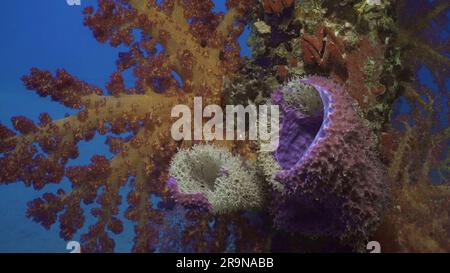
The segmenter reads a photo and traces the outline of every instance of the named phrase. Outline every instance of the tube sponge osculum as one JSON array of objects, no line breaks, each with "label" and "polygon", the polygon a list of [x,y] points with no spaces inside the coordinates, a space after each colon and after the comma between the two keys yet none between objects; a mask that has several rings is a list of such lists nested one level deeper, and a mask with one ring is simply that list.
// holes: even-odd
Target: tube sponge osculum
[{"label": "tube sponge osculum", "polygon": [[189,209],[200,211],[210,211],[216,214],[220,214],[242,210],[249,210],[259,208],[264,204],[265,192],[263,182],[259,178],[254,167],[249,165],[240,158],[232,155],[229,151],[212,145],[196,145],[189,149],[179,150],[172,159],[169,172],[171,177],[168,182],[168,187],[177,202]]},{"label": "tube sponge osculum", "polygon": [[272,210],[275,227],[281,230],[311,236],[330,236],[357,242],[364,241],[377,225],[386,203],[388,183],[385,169],[377,155],[374,138],[371,132],[364,126],[353,105],[353,101],[343,87],[326,78],[314,76],[300,82],[315,88],[320,95],[323,105],[323,112],[307,114],[287,104],[281,91],[274,92],[272,98],[273,103],[280,105],[282,116],[279,147],[272,155],[279,164],[281,169],[273,178],[278,185],[273,191]]}]

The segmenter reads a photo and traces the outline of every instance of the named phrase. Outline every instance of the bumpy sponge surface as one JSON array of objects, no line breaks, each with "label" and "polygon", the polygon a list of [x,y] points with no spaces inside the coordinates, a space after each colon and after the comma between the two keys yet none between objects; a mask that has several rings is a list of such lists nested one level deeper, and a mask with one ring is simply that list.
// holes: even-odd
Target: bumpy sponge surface
[{"label": "bumpy sponge surface", "polygon": [[280,146],[273,156],[283,169],[275,175],[274,179],[280,183],[273,193],[274,197],[272,205],[275,226],[281,230],[313,236],[331,236],[354,241],[364,240],[379,223],[387,197],[388,182],[384,167],[378,158],[372,133],[366,128],[354,109],[352,100],[343,87],[326,78],[320,77],[311,77],[301,82],[315,88],[320,95],[323,105],[323,111],[320,122],[313,122],[316,118],[286,106],[282,92],[275,93],[272,100],[284,108],[282,125],[280,135]]}]

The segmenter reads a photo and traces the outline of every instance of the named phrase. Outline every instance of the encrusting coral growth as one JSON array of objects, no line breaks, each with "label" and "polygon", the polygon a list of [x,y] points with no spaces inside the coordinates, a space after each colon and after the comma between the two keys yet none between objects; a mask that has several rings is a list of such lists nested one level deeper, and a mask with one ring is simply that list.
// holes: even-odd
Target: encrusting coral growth
[{"label": "encrusting coral growth", "polygon": [[291,7],[294,1],[292,0],[264,0],[263,4],[264,10],[265,12],[270,13],[275,13],[279,15],[280,14],[287,8]]},{"label": "encrusting coral growth", "polygon": [[300,78],[297,77],[292,79],[288,82],[282,86],[280,91],[283,96],[283,98],[287,105],[294,108],[302,113],[306,115],[313,116],[313,115],[323,111],[323,105],[322,100],[319,93],[312,86],[302,83]]}]

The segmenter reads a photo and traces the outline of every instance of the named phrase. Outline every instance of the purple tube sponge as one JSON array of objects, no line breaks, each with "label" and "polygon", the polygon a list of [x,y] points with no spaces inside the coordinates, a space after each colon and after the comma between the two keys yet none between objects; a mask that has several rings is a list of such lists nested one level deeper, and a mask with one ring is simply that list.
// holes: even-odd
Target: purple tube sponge
[{"label": "purple tube sponge", "polygon": [[377,156],[374,137],[369,129],[365,127],[353,106],[353,101],[343,88],[327,78],[314,76],[297,82],[299,86],[311,86],[319,93],[323,106],[323,111],[305,113],[299,108],[288,104],[286,100],[286,92],[276,91],[272,98],[273,103],[280,105],[282,116],[279,147],[273,155],[281,168],[273,178],[279,185],[274,191],[272,210],[274,217],[274,225],[280,230],[312,236],[330,236],[355,241],[365,240],[377,225],[386,202],[388,182],[384,167]]},{"label": "purple tube sponge", "polygon": [[167,187],[169,190],[171,195],[174,199],[175,202],[181,205],[185,208],[189,210],[194,211],[201,213],[207,213],[212,210],[212,206],[209,202],[205,194],[203,193],[185,193],[181,192],[179,188],[176,180],[174,177],[170,177],[167,181]]}]

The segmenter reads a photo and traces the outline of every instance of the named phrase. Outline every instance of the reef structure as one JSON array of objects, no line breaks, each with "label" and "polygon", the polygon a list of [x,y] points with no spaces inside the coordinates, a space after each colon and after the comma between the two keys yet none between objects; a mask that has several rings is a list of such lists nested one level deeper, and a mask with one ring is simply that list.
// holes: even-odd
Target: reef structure
[{"label": "reef structure", "polygon": [[272,172],[273,197],[272,206],[273,221],[276,228],[283,231],[310,236],[329,236],[343,240],[356,247],[376,228],[387,200],[388,186],[385,169],[377,156],[372,134],[363,124],[353,107],[353,101],[343,87],[324,77],[313,76],[298,83],[299,88],[304,88],[304,84],[314,87],[318,92],[323,103],[323,113],[304,111],[286,104],[285,95],[280,90],[272,93],[272,102],[281,106],[282,120],[280,135],[280,144],[273,156],[279,166],[279,173]]},{"label": "reef structure", "polygon": [[[308,248],[304,235],[310,236],[315,245],[321,243],[319,236],[334,236],[349,244],[363,242],[378,225],[382,215],[385,219],[372,239],[379,241],[385,251],[445,251],[449,249],[449,201],[448,168],[449,128],[438,123],[446,113],[449,62],[446,54],[449,43],[439,35],[447,21],[448,1],[382,1],[350,0],[346,1],[314,0],[294,1],[290,0],[226,1],[227,13],[213,12],[214,1],[184,0],[149,1],[129,0],[98,0],[98,8],[86,7],[84,24],[91,29],[98,42],[127,48],[118,55],[117,66],[105,88],[91,85],[60,69],[55,74],[35,68],[23,80],[27,88],[77,111],[75,115],[52,121],[48,113],[42,113],[37,124],[24,116],[12,117],[12,129],[0,123],[0,184],[23,182],[26,186],[50,192],[28,203],[27,216],[48,229],[59,222],[60,236],[66,240],[76,239],[83,227],[90,227],[80,238],[83,252],[109,252],[115,249],[114,235],[124,232],[123,217],[135,223],[135,235],[132,251],[174,251],[173,242],[187,252],[264,251],[273,239],[265,215],[262,221],[251,221],[245,213],[227,213],[219,208],[225,205],[208,197],[204,188],[186,193],[184,176],[169,176],[166,168],[179,147],[189,147],[193,143],[173,141],[169,136],[170,110],[174,105],[185,104],[195,96],[203,96],[211,104],[263,104],[278,84],[285,84],[282,91],[273,93],[272,101],[284,109],[280,148],[274,153],[259,155],[258,162],[272,187],[271,211],[275,228],[294,235],[285,240],[278,240],[280,244]],[[106,134],[112,158],[96,154],[87,165],[69,167],[68,162],[79,156],[79,143]],[[436,76],[431,87],[412,85],[413,71],[424,63]],[[253,57],[249,60],[240,57],[238,39],[247,24],[252,30],[249,41]],[[252,146],[238,141],[230,149],[251,161],[254,157]],[[376,153],[373,135],[377,136],[383,160],[387,164],[390,184]],[[129,71],[137,78],[133,87],[127,88],[122,75]],[[254,207],[249,199],[231,208],[230,212]],[[319,74],[328,78],[312,77],[302,82],[297,79],[286,84],[290,77]],[[53,189],[65,176],[70,180],[70,189]],[[400,111],[406,100],[413,110],[396,116],[388,113]],[[226,172],[219,169],[217,176],[234,184]],[[189,214],[183,222],[185,209],[203,212],[195,215]],[[361,121],[353,108],[353,98],[361,111]],[[384,212],[388,188],[390,193],[389,211]],[[128,207],[123,215],[118,208],[124,201]],[[181,227],[169,228],[174,216]],[[119,192],[125,188],[129,191],[124,199]],[[188,162],[188,168],[199,166],[197,162]],[[87,214],[94,216],[94,222],[88,223]],[[236,247],[229,250],[229,237]],[[242,187],[241,192],[247,198],[247,188]],[[171,197],[182,206],[173,206]],[[373,134],[360,121],[375,130]],[[157,204],[152,201],[159,198],[163,200]],[[179,82],[172,74],[181,76]],[[242,177],[254,177],[248,173]]]}]

